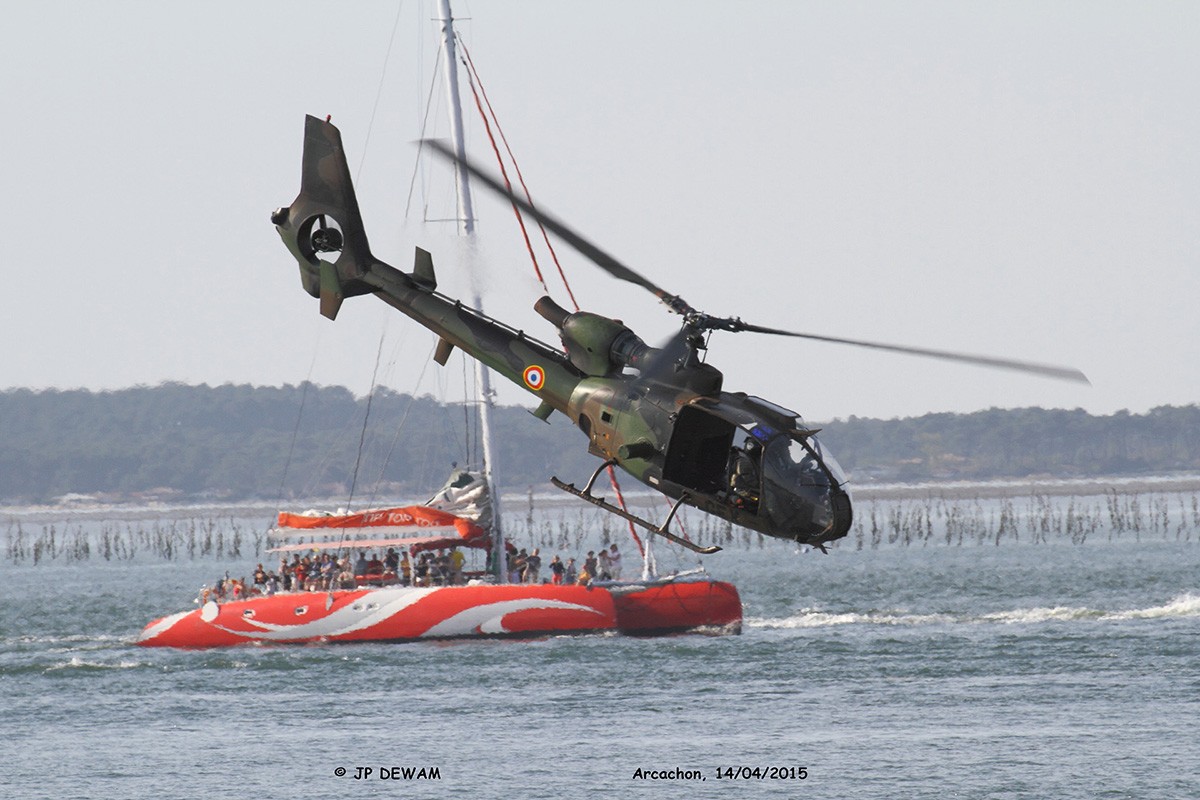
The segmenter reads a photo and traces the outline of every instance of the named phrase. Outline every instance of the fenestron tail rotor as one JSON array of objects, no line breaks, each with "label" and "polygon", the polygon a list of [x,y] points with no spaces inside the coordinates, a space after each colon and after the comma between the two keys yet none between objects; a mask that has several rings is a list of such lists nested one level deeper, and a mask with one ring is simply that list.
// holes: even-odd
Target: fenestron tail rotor
[{"label": "fenestron tail rotor", "polygon": [[1090,384],[1086,376],[1078,369],[1018,360],[790,331],[747,323],[736,317],[714,317],[697,310],[680,297],[663,289],[553,216],[513,193],[497,179],[482,170],[468,159],[460,159],[451,147],[437,140],[427,139],[420,142],[445,159],[468,171],[471,176],[494,192],[506,198],[521,211],[530,215],[597,266],[617,278],[647,289],[666,304],[671,311],[684,317],[683,329],[648,367],[650,372],[664,371],[668,364],[679,363],[688,348],[695,351],[700,334],[705,331],[749,332],[785,336],[855,346],[992,368],[1007,369],[1057,379]]}]

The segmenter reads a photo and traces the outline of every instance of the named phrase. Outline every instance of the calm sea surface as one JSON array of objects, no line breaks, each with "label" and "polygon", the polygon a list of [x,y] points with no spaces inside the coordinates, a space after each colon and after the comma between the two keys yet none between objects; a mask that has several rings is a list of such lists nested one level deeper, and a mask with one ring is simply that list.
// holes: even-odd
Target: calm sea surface
[{"label": "calm sea surface", "polygon": [[[13,798],[600,797],[991,798],[1200,798],[1200,541],[1182,522],[1191,511],[1182,502],[1160,531],[1113,534],[1107,521],[1078,544],[1065,535],[1037,541],[1028,532],[997,545],[985,535],[948,545],[940,530],[926,541],[846,544],[827,556],[774,542],[733,547],[704,561],[709,571],[738,585],[746,610],[742,636],[638,639],[605,636],[393,645],[254,647],[195,652],[137,648],[132,641],[150,619],[190,607],[197,588],[225,571],[249,572],[256,558],[245,543],[241,559],[137,557],[106,560],[94,548],[86,559],[6,560],[0,568],[4,589],[0,615],[0,795]],[[694,566],[663,551],[663,563]]]}]

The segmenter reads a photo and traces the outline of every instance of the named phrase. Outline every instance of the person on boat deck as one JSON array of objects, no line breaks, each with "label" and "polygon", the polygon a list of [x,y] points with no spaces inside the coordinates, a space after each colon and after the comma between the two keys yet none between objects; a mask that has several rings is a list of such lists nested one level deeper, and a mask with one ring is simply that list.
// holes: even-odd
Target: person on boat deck
[{"label": "person on boat deck", "polygon": [[597,559],[594,551],[588,551],[587,556],[584,561],[580,581],[582,584],[582,573],[587,573],[589,581],[593,577],[597,575],[598,565]]},{"label": "person on boat deck", "polygon": [[585,562],[584,568],[580,571],[576,582],[579,585],[585,586],[589,584],[593,578],[592,574],[588,569]]},{"label": "person on boat deck", "polygon": [[429,556],[428,551],[422,551],[417,557],[414,572],[414,586],[428,586]]},{"label": "person on boat deck", "polygon": [[371,575],[382,575],[383,571],[383,562],[377,558],[376,554],[372,553],[370,558],[367,563],[366,570],[366,574]]},{"label": "person on boat deck", "polygon": [[563,583],[565,567],[559,556],[556,554],[549,565],[549,569],[551,573],[551,583],[554,585],[560,585]]},{"label": "person on boat deck", "polygon": [[305,591],[307,572],[308,574],[307,555],[303,560],[297,556],[297,561],[293,565],[293,586],[296,591]]},{"label": "person on boat deck", "polygon": [[451,583],[457,585],[462,583],[462,578],[463,568],[466,560],[465,556],[457,547],[453,547],[450,553],[451,575]]},{"label": "person on boat deck", "polygon": [[408,551],[404,551],[401,556],[400,565],[400,571],[399,575],[401,580],[402,585],[407,586],[411,585],[412,577],[412,567]]},{"label": "person on boat deck", "polygon": [[339,563],[339,571],[337,577],[338,587],[342,589],[353,589],[357,586],[354,573],[351,569],[349,557],[348,556],[341,559]]},{"label": "person on boat deck", "polygon": [[253,577],[253,583],[256,588],[260,588],[264,587],[267,581],[267,574],[260,562],[256,567]]},{"label": "person on boat deck", "polygon": [[578,575],[577,571],[576,562],[574,557],[569,557],[564,569],[563,582],[568,585],[575,584],[578,579]]},{"label": "person on boat deck", "polygon": [[393,572],[393,573],[397,572],[399,561],[399,557],[394,548],[389,547],[384,560],[385,569]]},{"label": "person on boat deck", "polygon": [[610,547],[609,557],[609,572],[613,580],[619,580],[621,571],[622,557],[615,542]]},{"label": "person on boat deck", "polygon": [[509,579],[510,583],[520,583],[522,580],[528,556],[526,549],[522,548],[513,559],[510,566],[510,572]]},{"label": "person on boat deck", "polygon": [[365,575],[367,572],[368,563],[365,552],[360,551],[358,558],[355,563],[354,569],[355,575]]},{"label": "person on boat deck", "polygon": [[597,570],[596,577],[602,580],[606,580],[611,579],[611,564],[608,551],[602,548],[597,555]]},{"label": "person on boat deck", "polygon": [[541,559],[539,553],[539,549],[534,548],[531,554],[526,557],[526,564],[523,577],[525,583],[535,584],[539,582],[539,575],[541,563]]}]

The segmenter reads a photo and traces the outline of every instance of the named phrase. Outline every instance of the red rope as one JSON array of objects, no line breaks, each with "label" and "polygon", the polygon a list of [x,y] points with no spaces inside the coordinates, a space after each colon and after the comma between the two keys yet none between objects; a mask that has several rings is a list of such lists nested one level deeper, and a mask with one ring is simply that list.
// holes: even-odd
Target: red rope
[{"label": "red rope", "polygon": [[[611,485],[615,493],[618,502],[623,511],[628,512],[621,490],[618,483],[614,467],[610,465],[607,469]],[[645,556],[645,550],[642,542],[636,531],[632,521],[627,520],[629,531],[637,546],[641,555]]]},{"label": "red rope", "polygon": [[[475,83],[468,70],[468,81],[474,97],[477,108],[483,120],[488,137],[499,164],[501,173],[508,193],[513,194],[512,185],[509,179],[487,117],[483,110]],[[544,290],[548,293],[549,291],[540,269],[521,213],[517,204],[513,202],[512,207],[532,261],[535,273]]]},{"label": "red rope", "polygon": [[[514,168],[526,199],[531,207],[535,207],[531,194],[525,182],[519,166],[486,93],[486,89],[476,71],[468,49],[460,41],[459,43],[466,60],[469,80],[472,84],[473,92],[475,82],[478,82],[480,92],[486,105]],[[546,230],[539,220],[537,224],[542,235],[543,240],[551,256],[575,311],[579,311],[580,307],[574,295]],[[488,128],[490,137],[490,128],[485,117],[485,124]],[[480,108],[481,116],[484,111]],[[495,150],[495,141],[492,146]],[[531,259],[534,257],[531,250]],[[536,271],[536,259],[534,259]]]},{"label": "red rope", "polygon": [[[466,46],[459,39],[458,44],[465,57],[468,81],[507,189],[512,195],[512,186],[502,157],[492,132],[493,122],[512,164],[529,205],[534,206],[533,200],[514,155],[492,106]],[[579,311],[580,307],[573,293],[545,228],[539,220],[538,226],[575,311]],[[514,202],[513,207],[536,274],[544,290],[549,293],[540,269],[519,208]],[[614,468],[610,465],[607,469],[611,485],[622,510],[628,510],[621,491]],[[644,546],[632,522],[627,520],[630,533],[641,554],[645,555]],[[482,108],[485,102],[487,106],[487,112]],[[482,93],[483,103],[479,100]]]}]

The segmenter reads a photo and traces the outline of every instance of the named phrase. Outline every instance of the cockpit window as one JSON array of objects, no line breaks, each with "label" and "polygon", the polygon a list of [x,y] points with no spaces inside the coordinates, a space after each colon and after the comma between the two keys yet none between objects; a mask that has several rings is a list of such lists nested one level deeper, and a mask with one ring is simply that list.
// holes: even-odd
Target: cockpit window
[{"label": "cockpit window", "polygon": [[843,485],[847,482],[847,478],[842,468],[836,459],[828,449],[824,448],[814,435],[806,436],[806,442],[818,456],[830,473],[834,481],[839,485]]},{"label": "cockpit window", "polygon": [[802,441],[782,434],[767,444],[764,454],[764,469],[780,483],[798,485],[827,486],[830,482],[829,478],[821,467],[819,456]]}]

